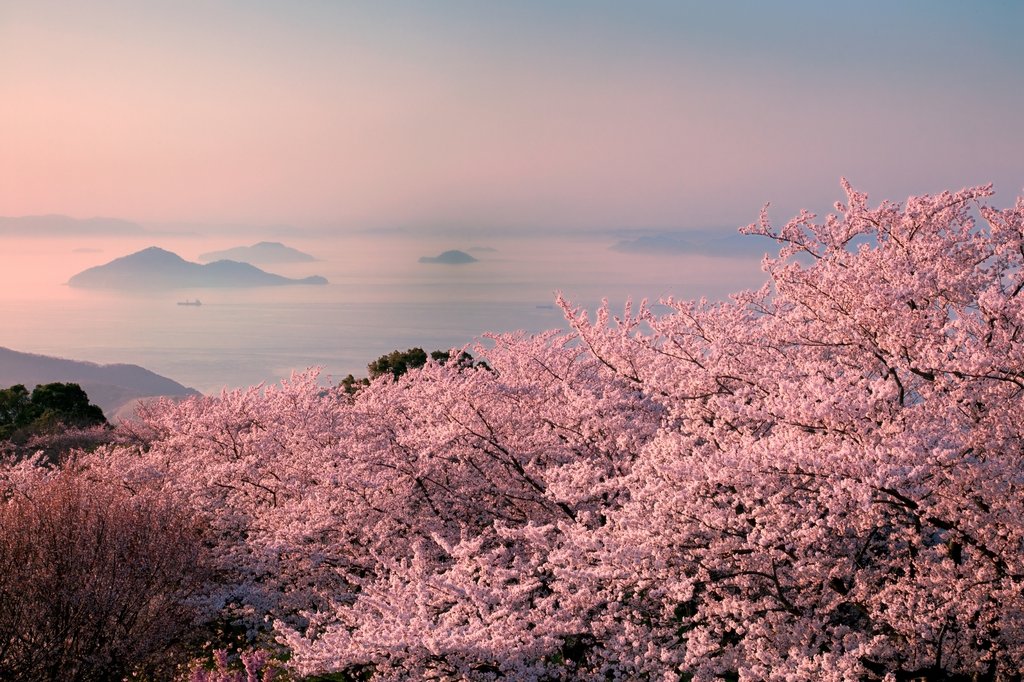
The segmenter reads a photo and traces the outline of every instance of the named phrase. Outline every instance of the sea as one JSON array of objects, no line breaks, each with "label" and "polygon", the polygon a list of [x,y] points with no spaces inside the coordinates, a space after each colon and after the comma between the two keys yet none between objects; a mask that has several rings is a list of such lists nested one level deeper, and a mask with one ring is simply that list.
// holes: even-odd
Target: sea
[{"label": "sea", "polygon": [[[392,350],[461,348],[478,341],[484,333],[536,332],[567,327],[562,311],[554,304],[558,291],[575,305],[593,312],[606,298],[614,311],[621,311],[627,301],[700,298],[721,299],[738,290],[758,287],[765,279],[758,257],[748,254],[710,256],[676,252],[621,253],[614,250],[616,236],[606,233],[503,235],[499,233],[472,235],[419,234],[397,231],[283,235],[274,240],[316,256],[315,262],[259,266],[287,277],[325,276],[328,285],[138,291],[81,290],[65,284],[75,273],[150,246],[159,246],[194,261],[204,252],[254,243],[263,239],[240,233],[213,235],[185,232],[156,232],[139,235],[71,237],[0,236],[0,345],[20,351],[94,362],[137,364],[209,395],[231,388],[276,382],[308,367],[320,367],[323,382],[337,381],[349,373],[365,377],[368,362]],[[471,253],[478,262],[460,265],[420,263],[420,256],[434,256],[453,248]],[[202,305],[177,305],[198,299]]]}]

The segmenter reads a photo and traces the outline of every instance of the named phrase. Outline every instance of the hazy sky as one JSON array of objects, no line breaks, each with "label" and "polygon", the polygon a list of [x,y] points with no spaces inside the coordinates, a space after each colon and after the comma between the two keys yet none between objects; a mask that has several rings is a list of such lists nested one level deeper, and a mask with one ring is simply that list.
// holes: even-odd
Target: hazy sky
[{"label": "hazy sky", "polygon": [[60,213],[81,217],[115,216],[146,222],[225,222],[349,228],[480,226],[492,228],[730,227],[751,221],[766,200],[783,219],[800,207],[826,208],[839,197],[841,174],[879,199],[993,181],[1005,205],[1024,187],[1024,2],[837,2],[529,1],[491,2],[175,1],[0,0],[0,215]]}]

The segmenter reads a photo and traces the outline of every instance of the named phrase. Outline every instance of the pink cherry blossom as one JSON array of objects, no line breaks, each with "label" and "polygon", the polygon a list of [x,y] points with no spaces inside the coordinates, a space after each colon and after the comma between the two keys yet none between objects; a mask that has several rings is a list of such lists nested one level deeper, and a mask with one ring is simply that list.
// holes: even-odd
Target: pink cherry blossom
[{"label": "pink cherry blossom", "polygon": [[486,336],[473,350],[488,366],[431,363],[398,379],[382,377],[354,394],[322,385],[314,369],[282,383],[149,407],[127,436],[79,460],[91,476],[182,505],[203,522],[217,579],[208,588],[210,607],[291,651],[290,665],[297,674],[345,672],[381,679],[595,679],[794,680],[1020,679],[1024,658],[1024,198],[1005,211],[988,206],[988,186],[874,206],[844,181],[846,200],[822,221],[807,212],[776,229],[765,214],[745,231],[776,239],[781,251],[765,260],[766,284],[724,302],[666,300],[661,314],[642,302],[615,318],[606,303],[594,316],[560,299],[568,331]]}]

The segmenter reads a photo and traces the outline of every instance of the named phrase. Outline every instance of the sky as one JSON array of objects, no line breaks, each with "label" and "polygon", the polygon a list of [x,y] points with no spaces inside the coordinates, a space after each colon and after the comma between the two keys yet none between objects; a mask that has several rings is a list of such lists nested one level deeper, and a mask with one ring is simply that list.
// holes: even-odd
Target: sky
[{"label": "sky", "polygon": [[1023,2],[835,2],[537,1],[334,2],[325,0],[105,1],[0,0],[0,215],[63,214],[79,217],[111,216],[147,223],[269,224],[333,230],[473,228],[515,231],[605,229],[729,229],[753,221],[765,201],[782,220],[804,207],[824,211],[841,197],[841,175],[878,200],[995,182],[998,205],[1008,205],[1024,186]]}]

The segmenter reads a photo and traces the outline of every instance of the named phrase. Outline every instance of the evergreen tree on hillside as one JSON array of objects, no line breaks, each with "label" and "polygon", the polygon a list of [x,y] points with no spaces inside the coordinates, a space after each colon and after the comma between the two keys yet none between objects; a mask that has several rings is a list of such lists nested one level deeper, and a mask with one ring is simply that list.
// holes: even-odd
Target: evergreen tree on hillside
[{"label": "evergreen tree on hillside", "polygon": [[5,389],[0,389],[0,440],[24,440],[34,435],[51,432],[65,427],[86,428],[108,423],[101,408],[89,402],[88,394],[77,384],[56,382],[36,386],[31,394],[23,384],[17,384]]},{"label": "evergreen tree on hillside", "polygon": [[[369,363],[367,367],[369,378],[357,378],[350,374],[340,381],[342,388],[349,394],[355,393],[360,387],[368,385],[370,380],[389,374],[396,379],[414,369],[422,368],[427,363],[428,355],[424,349],[419,347],[414,347],[405,351],[395,350]],[[435,350],[429,353],[429,358],[440,364],[446,364],[452,357],[452,351]],[[458,351],[456,361],[459,367],[475,367],[473,356],[465,351]],[[481,361],[475,365],[487,368],[487,364]]]}]

